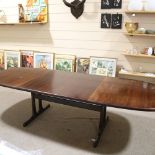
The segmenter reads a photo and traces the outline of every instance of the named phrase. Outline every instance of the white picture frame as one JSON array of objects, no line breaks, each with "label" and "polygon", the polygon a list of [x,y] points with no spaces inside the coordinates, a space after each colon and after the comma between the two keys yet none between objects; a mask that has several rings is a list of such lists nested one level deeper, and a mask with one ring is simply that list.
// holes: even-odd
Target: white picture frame
[{"label": "white picture frame", "polygon": [[89,74],[98,75],[111,77],[115,77],[116,76],[116,72],[117,60],[116,58],[112,58],[100,57],[96,57],[92,56],[91,58],[90,56],[90,61]]}]

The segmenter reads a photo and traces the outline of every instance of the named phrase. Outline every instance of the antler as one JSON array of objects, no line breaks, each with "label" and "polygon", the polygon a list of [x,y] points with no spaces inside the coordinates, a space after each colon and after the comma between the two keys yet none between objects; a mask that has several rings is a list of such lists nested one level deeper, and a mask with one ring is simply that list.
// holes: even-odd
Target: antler
[{"label": "antler", "polygon": [[64,0],[63,0],[64,4],[69,7],[72,7],[73,5]]},{"label": "antler", "polygon": [[[73,5],[73,2],[70,3],[65,0],[63,0],[64,4],[69,7],[73,7],[76,8],[78,6]],[[82,0],[80,4],[84,4],[86,0]]]}]

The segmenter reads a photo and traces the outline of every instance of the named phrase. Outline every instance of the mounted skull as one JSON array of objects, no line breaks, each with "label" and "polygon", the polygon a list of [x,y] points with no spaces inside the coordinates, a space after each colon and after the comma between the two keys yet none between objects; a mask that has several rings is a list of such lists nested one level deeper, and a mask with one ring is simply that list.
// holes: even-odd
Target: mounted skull
[{"label": "mounted skull", "polygon": [[64,4],[69,7],[71,8],[71,12],[73,15],[73,16],[77,18],[81,16],[84,10],[84,4],[86,0],[81,0],[83,1],[77,0],[72,1],[74,2],[69,3],[65,0],[63,0]]}]

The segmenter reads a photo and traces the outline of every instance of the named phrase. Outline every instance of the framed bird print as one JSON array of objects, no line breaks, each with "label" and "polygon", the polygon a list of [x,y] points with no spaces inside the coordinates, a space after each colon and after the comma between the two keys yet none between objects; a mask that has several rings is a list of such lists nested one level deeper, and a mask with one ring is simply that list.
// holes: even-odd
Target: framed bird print
[{"label": "framed bird print", "polygon": [[90,57],[90,63],[89,74],[98,75],[106,76],[111,77],[115,77],[116,73],[116,64],[117,60],[114,58],[97,57]]}]

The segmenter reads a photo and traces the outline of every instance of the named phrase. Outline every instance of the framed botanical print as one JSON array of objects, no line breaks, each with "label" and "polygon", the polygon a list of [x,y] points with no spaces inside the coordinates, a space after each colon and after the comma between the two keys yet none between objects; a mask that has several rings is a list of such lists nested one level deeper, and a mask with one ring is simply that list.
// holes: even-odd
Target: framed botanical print
[{"label": "framed botanical print", "polygon": [[96,57],[95,57],[91,57],[90,59],[90,63],[89,74],[98,75],[106,76],[111,77],[115,77],[116,75],[116,67],[117,59],[113,58]]},{"label": "framed botanical print", "polygon": [[5,62],[4,60],[5,64],[5,69],[11,68],[14,67],[20,67],[20,52],[18,51],[9,50],[5,50]]},{"label": "framed botanical print", "polygon": [[21,67],[25,67],[32,68],[33,66],[33,51],[29,50],[20,50],[21,54]]},{"label": "framed botanical print", "polygon": [[76,72],[83,73],[89,73],[89,69],[90,59],[88,58],[79,58],[81,57],[77,58],[76,65]]},{"label": "framed botanical print", "polygon": [[57,70],[69,72],[74,72],[75,68],[75,56],[73,55],[67,55],[59,54],[55,54],[55,56],[54,69]]},{"label": "framed botanical print", "polygon": [[0,70],[4,70],[4,50],[0,50]]},{"label": "framed botanical print", "polygon": [[34,53],[34,68],[38,68],[49,69],[53,69],[53,54],[51,53],[38,53],[40,52],[36,53],[38,52]]}]

